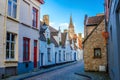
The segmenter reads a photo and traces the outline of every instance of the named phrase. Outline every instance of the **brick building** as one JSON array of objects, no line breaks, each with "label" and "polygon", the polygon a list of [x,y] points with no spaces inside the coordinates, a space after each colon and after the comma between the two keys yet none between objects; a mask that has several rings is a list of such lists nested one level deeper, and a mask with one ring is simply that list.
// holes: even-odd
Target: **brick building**
[{"label": "brick building", "polygon": [[107,62],[106,46],[104,42],[104,37],[103,39],[102,32],[106,31],[105,30],[105,24],[104,15],[100,14],[99,15],[91,17],[89,17],[85,16],[85,20],[84,24],[85,32],[84,30],[85,36],[85,38],[83,42],[84,54],[84,59],[85,71],[97,71],[101,70],[104,71],[106,70]]}]

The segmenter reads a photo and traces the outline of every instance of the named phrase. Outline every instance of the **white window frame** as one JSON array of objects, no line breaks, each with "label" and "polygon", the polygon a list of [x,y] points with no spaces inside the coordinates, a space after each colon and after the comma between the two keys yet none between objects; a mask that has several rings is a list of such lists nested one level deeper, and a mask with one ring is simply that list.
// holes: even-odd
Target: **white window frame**
[{"label": "white window frame", "polygon": [[[10,1],[11,2],[11,6],[10,7],[11,7],[11,11],[9,15],[9,10],[8,10],[8,16],[12,17],[12,18],[17,18],[17,7],[19,6],[17,5],[18,0],[17,0],[17,2],[14,1],[13,0],[8,0],[8,2]],[[13,13],[14,14],[14,12],[13,12],[13,4],[15,4],[16,5],[16,15],[15,15],[16,17],[14,17]],[[10,9],[8,8],[8,9]],[[9,3],[8,3],[9,4]],[[9,6],[8,7],[9,7]]]},{"label": "white window frame", "polygon": [[[9,50],[8,48],[9,54],[9,58],[7,58],[7,53],[6,54],[6,60],[14,60],[15,58],[15,50],[16,42],[15,41],[17,40],[14,39],[14,41],[12,41],[12,35],[13,33],[10,33],[8,32],[10,36],[10,40],[7,40],[6,38],[6,46],[8,41],[9,45]],[[14,51],[14,58],[11,58],[11,53],[12,55],[11,51]],[[14,50],[12,50],[12,46],[11,48],[12,43],[14,43]],[[14,38],[17,38],[16,37],[16,35],[14,34]],[[6,47],[6,52],[7,52],[7,48]]]}]

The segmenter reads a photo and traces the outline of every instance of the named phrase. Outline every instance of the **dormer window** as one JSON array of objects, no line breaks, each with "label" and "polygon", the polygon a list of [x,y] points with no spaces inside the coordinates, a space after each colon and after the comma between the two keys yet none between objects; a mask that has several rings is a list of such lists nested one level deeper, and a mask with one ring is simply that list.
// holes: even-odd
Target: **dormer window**
[{"label": "dormer window", "polygon": [[32,13],[33,11],[32,15],[33,17],[32,22],[32,26],[35,28],[37,28],[38,24],[38,10],[37,9],[33,7]]}]

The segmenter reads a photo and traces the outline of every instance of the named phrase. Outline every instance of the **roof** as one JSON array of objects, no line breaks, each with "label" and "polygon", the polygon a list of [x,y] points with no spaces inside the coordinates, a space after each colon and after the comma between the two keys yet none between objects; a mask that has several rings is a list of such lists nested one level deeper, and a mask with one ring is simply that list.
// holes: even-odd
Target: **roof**
[{"label": "roof", "polygon": [[101,21],[102,20],[104,19],[104,15],[100,15],[98,16],[88,17],[86,24],[86,26],[98,25]]},{"label": "roof", "polygon": [[[49,26],[50,32],[58,32],[56,29],[51,26]],[[42,27],[44,25],[46,24],[41,21],[40,22],[40,27]]]},{"label": "roof", "polygon": [[56,29],[51,26],[49,26],[50,32],[58,32]]},{"label": "roof", "polygon": [[[98,16],[100,17],[96,16],[98,21],[96,21],[96,22],[100,21],[99,22],[97,25],[91,32],[84,40],[82,43],[84,44],[85,42],[92,34],[97,28],[101,22],[102,22],[105,17],[104,15],[100,16]],[[99,20],[99,18],[100,18],[100,19]],[[92,22],[92,21],[91,20],[91,22]],[[94,20],[94,22],[95,22],[95,21]],[[93,24],[94,24],[94,23],[93,22]]]},{"label": "roof", "polygon": [[66,46],[65,45],[67,33],[61,33],[61,39],[62,47]]},{"label": "roof", "polygon": [[56,48],[57,47],[59,46],[57,42],[54,38],[52,34],[50,34],[50,40],[54,45],[55,43]]},{"label": "roof", "polygon": [[42,4],[44,4],[44,0],[36,0],[38,1]]},{"label": "roof", "polygon": [[56,36],[58,36],[58,32],[51,32],[51,35]]},{"label": "roof", "polygon": [[40,41],[45,41],[46,43],[46,38],[44,34],[40,34]]}]

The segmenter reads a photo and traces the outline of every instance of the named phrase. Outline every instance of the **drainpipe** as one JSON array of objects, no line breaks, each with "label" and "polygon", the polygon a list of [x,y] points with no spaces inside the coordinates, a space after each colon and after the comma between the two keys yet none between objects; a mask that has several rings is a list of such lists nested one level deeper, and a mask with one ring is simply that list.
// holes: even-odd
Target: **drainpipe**
[{"label": "drainpipe", "polygon": [[[3,53],[7,53],[5,52],[6,50],[6,30],[7,32],[6,27],[7,14],[7,6],[8,0],[4,0],[6,1],[5,4],[5,9],[4,22],[4,28],[3,41]],[[5,56],[4,54],[4,58],[5,60]]]},{"label": "drainpipe", "polygon": [[[3,32],[3,52],[4,56],[3,54],[4,59],[3,63],[4,63],[6,56],[5,57],[6,53],[5,55],[6,51],[6,26],[7,14],[7,4],[8,0],[5,0],[5,13],[3,15],[4,19],[3,24],[4,29]],[[2,73],[2,78],[4,78],[5,74],[5,70],[3,74]],[[5,63],[4,66],[5,68]],[[2,14],[1,13],[1,15],[2,15]]]},{"label": "drainpipe", "polygon": [[[107,18],[106,13],[107,9],[106,11],[107,1],[107,0],[105,0],[104,6],[104,10],[105,20],[105,31],[107,31],[107,29],[108,23],[106,19]],[[107,60],[107,64],[106,71],[108,74],[109,70],[108,72],[109,67],[108,63],[109,63],[108,59],[109,61],[108,56],[108,43],[106,43],[106,48]]]}]

